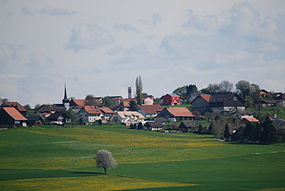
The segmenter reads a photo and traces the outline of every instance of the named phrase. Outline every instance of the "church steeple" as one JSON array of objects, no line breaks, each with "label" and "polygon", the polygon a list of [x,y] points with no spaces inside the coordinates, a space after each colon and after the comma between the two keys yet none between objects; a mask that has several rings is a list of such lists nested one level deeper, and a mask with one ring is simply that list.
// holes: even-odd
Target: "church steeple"
[{"label": "church steeple", "polygon": [[65,82],[64,91],[64,97],[62,101],[62,102],[66,109],[69,109],[69,100],[67,96],[67,93],[66,84]]}]

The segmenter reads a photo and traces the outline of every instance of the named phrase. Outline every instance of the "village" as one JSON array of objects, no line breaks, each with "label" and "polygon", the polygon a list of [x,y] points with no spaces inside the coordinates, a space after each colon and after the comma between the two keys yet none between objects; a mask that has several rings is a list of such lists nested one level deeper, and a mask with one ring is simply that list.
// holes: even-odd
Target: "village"
[{"label": "village", "polygon": [[[92,95],[87,95],[85,99],[68,98],[67,89],[65,84],[62,102],[58,104],[43,104],[34,109],[26,108],[16,101],[10,101],[4,100],[1,106],[0,115],[0,128],[5,129],[19,127],[44,125],[49,126],[53,125],[57,126],[72,127],[72,125],[92,125],[121,124],[128,126],[132,129],[156,131],[163,133],[185,133],[190,132],[204,134],[212,134],[217,138],[221,138],[226,140],[247,142],[268,143],[280,142],[285,140],[285,121],[284,117],[285,93],[277,92],[269,92],[263,89],[258,89],[244,98],[236,92],[226,91],[229,85],[228,81],[222,81],[227,88],[221,88],[217,91],[218,84],[211,84],[206,88],[199,91],[195,85],[184,86],[177,89],[172,93],[168,93],[159,98],[155,98],[151,95],[144,93],[137,87],[135,96],[132,96],[132,88],[128,86],[128,97],[117,96],[95,97]],[[269,129],[265,129],[264,124],[268,122],[266,120],[270,121]],[[247,81],[239,81],[243,84]],[[251,84],[252,88],[257,85]]]}]

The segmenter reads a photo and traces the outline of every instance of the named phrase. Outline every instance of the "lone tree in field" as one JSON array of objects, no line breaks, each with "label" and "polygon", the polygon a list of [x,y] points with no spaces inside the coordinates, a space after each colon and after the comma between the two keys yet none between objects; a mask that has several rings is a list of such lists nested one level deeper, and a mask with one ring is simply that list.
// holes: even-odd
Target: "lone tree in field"
[{"label": "lone tree in field", "polygon": [[94,160],[96,160],[96,164],[98,168],[103,168],[104,170],[105,175],[107,173],[107,169],[115,168],[117,164],[115,159],[112,157],[112,153],[106,150],[102,150],[104,149],[97,151],[95,158],[94,156]]}]

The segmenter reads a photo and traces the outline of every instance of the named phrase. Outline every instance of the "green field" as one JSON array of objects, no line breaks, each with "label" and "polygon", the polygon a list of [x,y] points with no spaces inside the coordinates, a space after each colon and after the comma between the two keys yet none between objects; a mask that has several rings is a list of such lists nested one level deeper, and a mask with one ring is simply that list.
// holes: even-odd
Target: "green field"
[{"label": "green field", "polygon": [[[246,145],[225,143],[214,139],[209,135],[183,134],[164,134],[152,132],[126,129],[124,126],[79,126],[67,128],[59,127],[40,127],[11,129],[0,132],[0,191],[16,190],[23,191],[31,191],[35,190],[45,191],[50,190],[54,191],[129,190],[234,190],[268,190],[276,191],[285,190],[285,144],[265,145]],[[103,170],[95,167],[95,163],[92,158],[99,149],[106,149],[112,152],[118,163],[117,168],[109,170],[107,175],[103,175]]]}]

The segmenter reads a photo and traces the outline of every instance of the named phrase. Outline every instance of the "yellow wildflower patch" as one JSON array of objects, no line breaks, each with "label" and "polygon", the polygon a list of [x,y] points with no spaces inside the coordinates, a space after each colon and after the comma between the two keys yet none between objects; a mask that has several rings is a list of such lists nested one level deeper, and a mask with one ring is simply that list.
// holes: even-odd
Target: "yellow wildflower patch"
[{"label": "yellow wildflower patch", "polygon": [[32,190],[47,191],[51,190],[56,191],[79,191],[77,190],[86,191],[92,191],[96,190],[105,191],[117,190],[132,189],[154,188],[169,187],[195,186],[195,184],[189,184],[170,182],[164,182],[148,180],[138,178],[122,177],[115,176],[109,175],[100,175],[102,176],[78,177],[51,178],[41,178],[27,179],[8,181],[2,182],[2,185],[16,188],[23,188],[23,190]]}]

